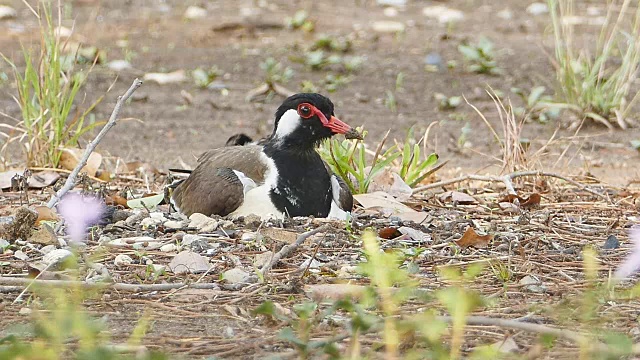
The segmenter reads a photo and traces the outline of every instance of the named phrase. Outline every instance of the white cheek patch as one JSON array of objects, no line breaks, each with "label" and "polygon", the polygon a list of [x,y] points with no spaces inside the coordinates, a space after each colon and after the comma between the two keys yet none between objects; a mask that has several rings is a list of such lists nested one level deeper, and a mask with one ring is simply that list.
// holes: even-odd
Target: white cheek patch
[{"label": "white cheek patch", "polygon": [[285,112],[280,119],[278,123],[275,135],[279,138],[284,138],[288,135],[295,131],[295,130],[300,124],[300,117],[295,109],[290,109]]}]

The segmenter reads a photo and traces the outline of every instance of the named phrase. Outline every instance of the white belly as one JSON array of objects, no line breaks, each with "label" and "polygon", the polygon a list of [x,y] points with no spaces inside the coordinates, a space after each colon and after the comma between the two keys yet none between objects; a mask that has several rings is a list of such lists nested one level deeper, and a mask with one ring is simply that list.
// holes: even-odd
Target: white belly
[{"label": "white belly", "polygon": [[260,217],[264,220],[273,219],[282,219],[285,217],[283,213],[278,210],[273,204],[269,196],[270,186],[265,184],[252,189],[245,194],[244,201],[241,206],[228,215],[232,218],[237,218],[241,216],[256,215]]}]

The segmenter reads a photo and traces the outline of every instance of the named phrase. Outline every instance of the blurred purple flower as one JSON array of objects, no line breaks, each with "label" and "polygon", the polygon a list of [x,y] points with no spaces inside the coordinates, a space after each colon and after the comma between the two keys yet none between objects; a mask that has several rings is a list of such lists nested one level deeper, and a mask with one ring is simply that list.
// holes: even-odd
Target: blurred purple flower
[{"label": "blurred purple flower", "polygon": [[65,220],[67,232],[70,238],[71,242],[82,242],[87,228],[99,221],[105,209],[103,202],[92,196],[85,196],[75,193],[71,193],[66,195],[61,199],[57,208],[59,213]]},{"label": "blurred purple flower", "polygon": [[632,251],[631,252],[624,261],[624,262],[620,264],[614,274],[614,278],[619,280],[628,277],[639,269],[640,269],[640,225],[636,225],[631,228],[629,232],[629,237],[633,245]]}]

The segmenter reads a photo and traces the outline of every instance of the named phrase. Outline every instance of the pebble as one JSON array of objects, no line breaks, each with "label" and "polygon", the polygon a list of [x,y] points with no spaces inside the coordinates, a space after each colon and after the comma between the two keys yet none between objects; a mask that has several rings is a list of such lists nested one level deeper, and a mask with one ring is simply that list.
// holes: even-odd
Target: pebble
[{"label": "pebble", "polygon": [[183,223],[180,221],[172,220],[168,220],[170,221],[167,221],[163,224],[165,228],[178,229],[183,228]]},{"label": "pebble", "polygon": [[204,18],[208,16],[207,10],[201,7],[195,6],[189,6],[186,10],[184,14],[184,17],[188,19],[193,19]]},{"label": "pebble", "polygon": [[373,22],[372,27],[374,31],[381,33],[396,33],[405,31],[405,26],[403,23],[395,21],[388,21],[384,20],[382,21],[377,21]]},{"label": "pebble", "polygon": [[49,252],[43,256],[42,261],[43,264],[50,269],[54,269],[59,268],[63,265],[65,261],[73,257],[73,253],[71,251],[64,249],[56,249]]},{"label": "pebble", "polygon": [[229,339],[234,338],[235,334],[233,328],[230,327],[230,326],[226,326],[228,327],[225,327],[223,334],[224,337]]},{"label": "pebble", "polygon": [[394,17],[398,15],[398,11],[396,8],[392,7],[388,7],[383,10],[383,14],[388,17]]},{"label": "pebble", "polygon": [[17,16],[17,11],[11,7],[9,6],[4,5],[0,5],[0,20],[4,20],[16,18]]},{"label": "pebble", "polygon": [[168,218],[167,220],[162,212],[151,212],[149,215],[150,218],[157,219],[163,221],[163,222],[168,220]]},{"label": "pebble", "polygon": [[522,285],[525,285],[525,289],[529,291],[529,292],[538,293],[542,293],[546,292],[546,288],[539,279],[531,275],[527,275],[518,282]]},{"label": "pebble", "polygon": [[13,255],[16,259],[20,260],[25,261],[29,260],[29,258],[23,251],[19,250],[17,250]]},{"label": "pebble", "polygon": [[128,61],[124,60],[113,60],[107,64],[107,67],[111,70],[118,72],[125,70],[131,69],[133,67],[132,66]]},{"label": "pebble", "polygon": [[58,239],[53,232],[48,226],[42,226],[31,234],[28,240],[31,244],[32,243],[43,245],[49,245],[58,243]]},{"label": "pebble", "polygon": [[269,262],[270,262],[274,255],[274,253],[270,251],[268,251],[255,255],[254,264],[254,266],[258,268],[262,268],[263,266]]},{"label": "pebble", "polygon": [[507,20],[511,20],[513,17],[513,13],[511,10],[507,9],[503,9],[496,14],[500,19]]},{"label": "pebble", "polygon": [[175,274],[193,273],[194,274],[198,273],[202,273],[208,270],[211,266],[207,258],[191,251],[182,251],[174,257],[168,266],[171,271]]},{"label": "pebble", "polygon": [[218,221],[207,216],[199,213],[193,213],[189,218],[190,222],[189,227],[197,228],[200,232],[211,232],[215,230],[218,226]]},{"label": "pebble", "polygon": [[133,259],[129,256],[124,254],[121,254],[117,255],[114,261],[115,266],[119,266],[132,264],[133,263]]},{"label": "pebble", "polygon": [[609,235],[604,244],[603,247],[604,250],[609,250],[616,249],[620,247],[620,243],[616,236],[614,235]]},{"label": "pebble", "polygon": [[434,52],[431,52],[425,56],[424,61],[425,65],[434,67],[435,68],[439,70],[443,69],[444,67],[442,56],[438,53]]},{"label": "pebble", "polygon": [[162,220],[156,219],[149,217],[144,219],[140,222],[140,226],[144,229],[162,224]]},{"label": "pebble", "polygon": [[227,281],[232,284],[242,283],[247,281],[250,275],[250,274],[239,268],[233,268],[223,273],[223,278]]},{"label": "pebble", "polygon": [[43,247],[39,250],[43,255],[45,255],[50,252],[56,249],[56,246],[54,245],[47,245]]},{"label": "pebble", "polygon": [[540,2],[535,2],[526,7],[526,12],[528,13],[535,16],[545,14],[549,12],[549,9],[547,4]]},{"label": "pebble", "polygon": [[250,232],[246,232],[242,234],[241,238],[241,242],[249,242],[254,241],[257,237],[257,233]]},{"label": "pebble", "polygon": [[408,0],[376,0],[377,4],[383,6],[390,6],[403,7],[406,5],[407,1]]},{"label": "pebble", "polygon": [[464,14],[462,11],[454,9],[441,5],[437,5],[433,6],[428,6],[423,8],[423,15],[429,18],[437,19],[439,23],[444,24],[460,21],[464,19]]},{"label": "pebble", "polygon": [[19,310],[19,315],[30,315],[32,313],[32,309],[24,307]]},{"label": "pebble", "polygon": [[177,250],[179,248],[175,245],[177,244],[169,243],[171,244],[166,244],[160,247],[160,251],[165,252],[172,252]]}]

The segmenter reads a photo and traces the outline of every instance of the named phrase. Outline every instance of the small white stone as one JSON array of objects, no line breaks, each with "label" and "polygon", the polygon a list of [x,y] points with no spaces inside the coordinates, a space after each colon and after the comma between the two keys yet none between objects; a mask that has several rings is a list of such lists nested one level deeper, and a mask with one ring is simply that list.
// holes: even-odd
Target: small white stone
[{"label": "small white stone", "polygon": [[257,234],[252,232],[246,232],[242,234],[241,239],[242,242],[249,242],[253,241],[257,238]]},{"label": "small white stone", "polygon": [[46,266],[50,268],[54,268],[61,264],[69,258],[73,257],[73,253],[71,251],[64,249],[55,249],[43,256],[42,263]]},{"label": "small white stone", "polygon": [[549,9],[547,4],[545,3],[539,2],[535,2],[526,7],[526,12],[528,13],[535,16],[545,14],[549,12]]},{"label": "small white stone", "polygon": [[24,307],[19,310],[19,315],[30,315],[32,313],[32,309]]},{"label": "small white stone", "polygon": [[16,18],[17,16],[17,11],[11,7],[9,6],[4,5],[0,5],[0,20],[11,19]]},{"label": "small white stone", "polygon": [[40,252],[44,255],[45,255],[50,252],[56,249],[57,248],[53,245],[46,245],[40,249]]},{"label": "small white stone", "polygon": [[204,237],[197,235],[189,234],[185,234],[182,239],[182,240],[181,244],[184,246],[188,246],[195,242],[195,241],[202,240],[206,241],[208,240]]},{"label": "small white stone", "polygon": [[388,17],[394,17],[398,15],[398,11],[396,8],[392,7],[388,7],[383,10],[384,15]]},{"label": "small white stone", "polygon": [[204,18],[208,16],[207,10],[201,7],[195,6],[189,6],[186,10],[184,14],[184,17],[188,19],[193,19]]},{"label": "small white stone", "polygon": [[507,9],[503,9],[496,14],[497,16],[498,17],[504,20],[511,20],[513,17],[513,13],[511,10]]},{"label": "small white stone", "polygon": [[166,267],[165,265],[156,264],[152,264],[153,271],[157,273],[164,271],[165,271]]},{"label": "small white stone", "polygon": [[151,212],[149,215],[150,218],[157,219],[162,221],[166,221],[169,220],[165,218],[163,213],[161,212]]},{"label": "small white stone", "polygon": [[129,256],[124,254],[121,254],[117,255],[114,261],[114,265],[119,266],[128,265],[133,263],[133,259]]},{"label": "small white stone", "polygon": [[193,213],[189,218],[190,220],[189,227],[197,228],[201,232],[211,232],[215,230],[218,226],[218,222],[214,219],[202,214],[198,213]]},{"label": "small white stone", "polygon": [[423,8],[423,15],[429,18],[437,19],[439,23],[444,24],[460,21],[464,19],[464,14],[461,10],[452,9],[442,5],[437,5],[433,6],[428,6]]},{"label": "small white stone", "polygon": [[162,220],[156,219],[150,217],[144,219],[140,222],[140,226],[144,229],[149,228],[147,227],[157,226],[161,224],[162,224]]},{"label": "small white stone", "polygon": [[178,249],[176,245],[172,243],[168,244],[166,244],[161,247],[160,246],[160,251],[165,252],[172,252],[177,250]]},{"label": "small white stone", "polygon": [[243,270],[239,268],[233,268],[223,273],[223,279],[233,284],[239,283],[246,282],[249,277],[249,273],[248,273]]},{"label": "small white stone", "polygon": [[132,67],[130,63],[128,61],[124,60],[113,60],[107,64],[107,67],[112,70],[118,72],[125,70],[131,69]]},{"label": "small white stone", "polygon": [[270,262],[274,255],[274,253],[270,251],[266,251],[266,252],[258,254],[255,255],[254,266],[258,268],[262,268],[263,266],[269,262]]},{"label": "small white stone", "polygon": [[172,220],[168,220],[170,221],[167,221],[163,224],[165,228],[175,229],[179,229],[183,227],[183,223],[179,221]]},{"label": "small white stone", "polygon": [[403,32],[405,29],[405,24],[395,21],[388,21],[385,20],[381,21],[377,21],[373,22],[372,27],[374,31],[382,33],[394,33]]}]

